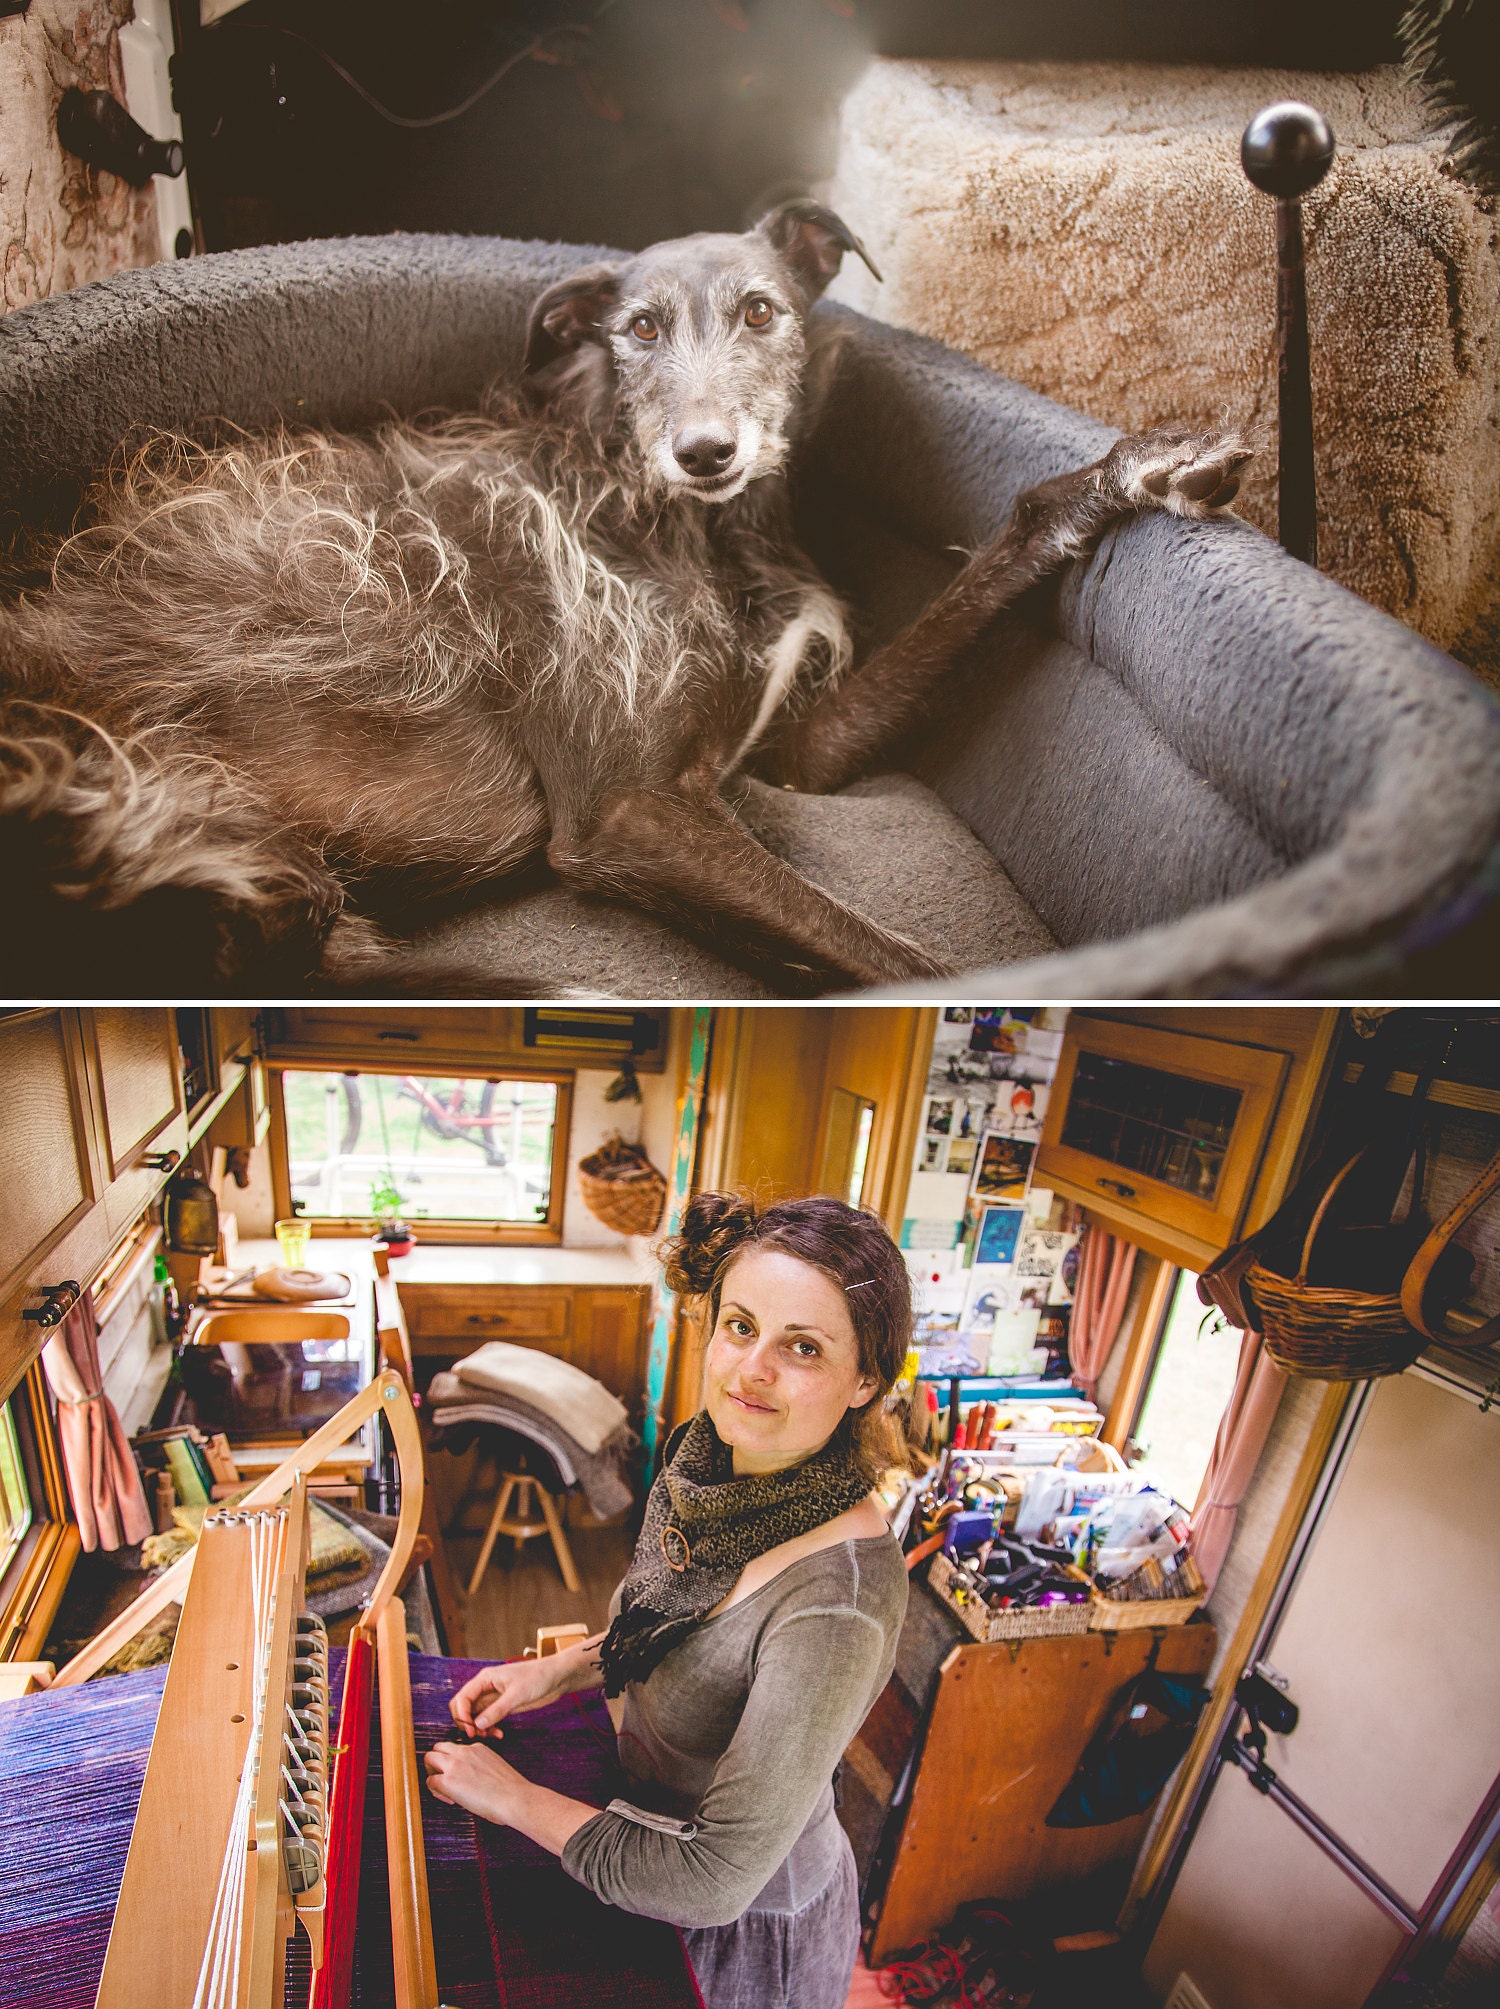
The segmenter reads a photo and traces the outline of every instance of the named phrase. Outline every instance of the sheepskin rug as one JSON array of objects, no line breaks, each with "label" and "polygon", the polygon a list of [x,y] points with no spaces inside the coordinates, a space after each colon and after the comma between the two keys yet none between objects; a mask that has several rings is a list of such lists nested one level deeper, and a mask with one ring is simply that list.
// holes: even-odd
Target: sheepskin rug
[{"label": "sheepskin rug", "polygon": [[1243,515],[1276,533],[1274,204],[1244,179],[1237,150],[1247,118],[1274,99],[1303,98],[1325,112],[1339,141],[1334,167],[1305,205],[1323,569],[1500,683],[1500,233],[1494,208],[1444,167],[1441,138],[1422,137],[1417,108],[1394,68],[1352,76],[1166,65],[875,61],[845,101],[830,200],[870,248],[884,283],[849,258],[833,294],[874,316],[940,339],[998,371],[1125,430],[1167,419],[1248,422],[1265,449],[1240,499]]}]

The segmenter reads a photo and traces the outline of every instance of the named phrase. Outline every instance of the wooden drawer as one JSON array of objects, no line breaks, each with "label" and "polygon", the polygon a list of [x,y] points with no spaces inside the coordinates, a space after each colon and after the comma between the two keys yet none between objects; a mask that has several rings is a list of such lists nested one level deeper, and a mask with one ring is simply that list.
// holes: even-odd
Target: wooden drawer
[{"label": "wooden drawer", "polygon": [[572,1335],[572,1293],[565,1288],[402,1283],[399,1290],[409,1326],[414,1354],[463,1354],[492,1339],[545,1346],[548,1351],[568,1354]]}]

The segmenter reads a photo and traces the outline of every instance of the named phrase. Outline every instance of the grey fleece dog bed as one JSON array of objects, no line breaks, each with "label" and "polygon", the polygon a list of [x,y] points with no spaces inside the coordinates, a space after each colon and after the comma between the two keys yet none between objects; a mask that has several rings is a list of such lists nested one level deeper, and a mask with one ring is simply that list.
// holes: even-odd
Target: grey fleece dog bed
[{"label": "grey fleece dog bed", "polygon": [[[923,940],[965,974],[945,994],[1092,997],[1338,993],[1464,922],[1494,888],[1500,832],[1500,710],[1470,675],[1435,648],[1234,520],[1194,525],[1154,515],[1111,532],[1095,555],[997,624],[956,669],[945,714],[903,752],[905,771],[820,799],[739,783],[736,812],[769,846],[850,905]],[[0,318],[0,508],[14,521],[64,521],[82,481],[146,428],[305,421],[357,426],[383,411],[472,404],[487,381],[518,368],[529,301],[597,248],[395,235],[232,253],[121,275]],[[846,325],[842,365],[799,470],[799,505],[808,546],[853,602],[868,640],[890,633],[1001,522],[1021,488],[1102,453],[1112,432],[924,340],[828,306]],[[758,982],[658,921],[550,888],[474,905],[435,924],[424,945],[464,946],[502,979],[520,956],[554,988],[646,997],[765,996]]]}]

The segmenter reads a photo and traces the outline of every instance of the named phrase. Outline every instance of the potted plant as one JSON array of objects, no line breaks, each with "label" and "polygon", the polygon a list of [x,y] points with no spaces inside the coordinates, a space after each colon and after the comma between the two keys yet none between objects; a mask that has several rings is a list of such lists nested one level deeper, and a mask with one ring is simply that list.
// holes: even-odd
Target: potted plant
[{"label": "potted plant", "polygon": [[377,1245],[384,1246],[390,1255],[401,1256],[409,1252],[415,1241],[414,1232],[401,1216],[400,1210],[403,1196],[395,1182],[393,1171],[388,1165],[383,1176],[372,1182],[370,1194],[371,1208],[377,1219],[377,1227],[374,1238]]}]

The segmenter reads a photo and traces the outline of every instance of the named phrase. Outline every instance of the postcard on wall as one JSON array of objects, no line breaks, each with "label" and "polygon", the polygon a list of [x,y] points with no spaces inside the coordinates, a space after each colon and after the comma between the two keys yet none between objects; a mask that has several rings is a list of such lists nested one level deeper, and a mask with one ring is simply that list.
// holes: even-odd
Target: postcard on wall
[{"label": "postcard on wall", "polygon": [[1033,1300],[1039,1304],[1065,1304],[1071,1302],[1077,1270],[1079,1236],[1075,1233],[1064,1233],[1029,1225],[1018,1243],[1015,1258],[1016,1276],[1027,1285],[1043,1287],[1043,1295]]},{"label": "postcard on wall", "polygon": [[975,1264],[980,1265],[1012,1264],[1017,1246],[1026,1217],[1026,1208],[1012,1203],[1001,1203],[986,1207],[980,1222],[975,1247]]},{"label": "postcard on wall", "polygon": [[967,1176],[972,1173],[978,1141],[976,1136],[951,1137],[948,1143],[946,1166],[947,1173]]},{"label": "postcard on wall", "polygon": [[963,1332],[974,1337],[975,1346],[982,1354],[997,1318],[1009,1312],[1013,1301],[1013,1272],[1009,1265],[976,1265],[967,1274],[967,1291],[961,1322]]},{"label": "postcard on wall", "polygon": [[1043,1316],[1037,1308],[1018,1308],[995,1317],[990,1333],[987,1369],[991,1375],[1022,1375],[1037,1372],[1046,1364],[1047,1348],[1038,1344],[1038,1330]]},{"label": "postcard on wall", "polygon": [[1019,1201],[1024,1199],[1030,1180],[1032,1165],[1037,1148],[1035,1140],[1015,1138],[994,1130],[988,1130],[982,1141],[974,1174],[973,1192],[978,1198]]},{"label": "postcard on wall", "polygon": [[931,1095],[928,1100],[924,1128],[926,1134],[948,1136],[952,1131],[954,1116],[955,1098],[951,1095]]},{"label": "postcard on wall", "polygon": [[923,1137],[919,1152],[917,1170],[922,1173],[941,1174],[947,1170],[948,1138],[941,1134],[930,1134]]}]

